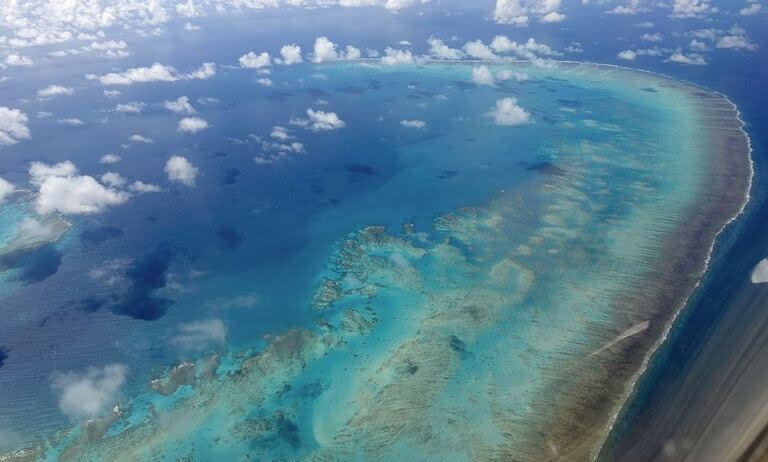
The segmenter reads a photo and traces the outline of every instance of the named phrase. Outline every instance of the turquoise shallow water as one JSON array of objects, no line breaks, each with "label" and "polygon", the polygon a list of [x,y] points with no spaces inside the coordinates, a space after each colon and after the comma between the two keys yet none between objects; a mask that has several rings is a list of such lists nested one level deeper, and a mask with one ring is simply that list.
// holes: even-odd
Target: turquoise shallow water
[{"label": "turquoise shallow water", "polygon": [[[101,219],[124,231],[121,238],[96,245],[66,239],[59,244],[65,262],[48,284],[65,301],[74,300],[84,269],[121,256],[139,258],[157,242],[168,241],[176,250],[170,264],[170,282],[156,292],[173,300],[168,313],[157,321],[134,320],[101,310],[86,315],[57,308],[44,330],[76,323],[105,328],[90,339],[60,340],[73,353],[41,368],[73,370],[111,362],[127,363],[131,373],[114,424],[108,417],[47,442],[50,460],[111,460],[154,457],[215,459],[420,460],[487,460],[501,456],[533,460],[549,451],[564,451],[558,431],[543,439],[539,428],[555,421],[570,395],[554,386],[604,370],[602,344],[644,319],[632,310],[622,311],[615,301],[644,282],[659,261],[664,244],[705,186],[709,163],[697,101],[689,88],[649,74],[589,65],[491,65],[528,76],[481,88],[471,83],[471,64],[419,66],[332,65],[280,71],[278,89],[252,89],[271,112],[249,100],[230,101],[213,124],[226,133],[231,112],[264,120],[264,130],[302,112],[308,103],[339,112],[347,127],[333,133],[311,133],[290,127],[308,151],[266,166],[252,164],[253,155],[264,156],[266,147],[239,139],[230,146],[225,167],[209,154],[223,149],[213,137],[187,149],[206,174],[196,191],[171,191],[172,205],[163,197],[129,204],[123,214]],[[178,323],[213,318],[228,325],[228,341],[189,352],[171,348]],[[8,412],[43,430],[57,405],[46,382],[5,402]],[[530,115],[530,122],[514,127],[496,125],[489,112],[502,97],[514,97]],[[182,358],[196,362],[196,379],[178,374],[165,377],[168,397],[147,389],[160,368]],[[0,387],[24,383],[23,357],[41,351],[33,336],[23,342],[17,334],[13,351],[20,351]],[[228,190],[217,179],[235,160],[244,178]],[[17,282],[9,301],[19,307],[28,302],[31,290]],[[44,392],[53,403],[28,414],[28,403]],[[130,168],[147,168],[154,153],[139,153]],[[240,75],[224,75],[221,82],[247,86]],[[423,129],[404,128],[400,120],[424,120]],[[256,305],[233,303],[233,297],[258,298]],[[70,234],[94,224],[87,220],[75,224]],[[9,223],[18,221],[8,205],[3,212]],[[226,237],[224,247],[210,233]],[[299,77],[315,73],[311,83]],[[215,374],[207,366],[221,362]]]}]

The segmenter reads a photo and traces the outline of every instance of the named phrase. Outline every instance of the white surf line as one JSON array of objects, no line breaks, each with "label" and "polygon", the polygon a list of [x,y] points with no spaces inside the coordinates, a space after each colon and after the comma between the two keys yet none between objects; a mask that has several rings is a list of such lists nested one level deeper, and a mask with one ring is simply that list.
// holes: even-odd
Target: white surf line
[{"label": "white surf line", "polygon": [[612,340],[607,343],[598,349],[589,354],[588,357],[593,357],[599,355],[612,347],[626,339],[636,335],[643,332],[649,328],[651,322],[647,320],[634,325],[617,336]]}]

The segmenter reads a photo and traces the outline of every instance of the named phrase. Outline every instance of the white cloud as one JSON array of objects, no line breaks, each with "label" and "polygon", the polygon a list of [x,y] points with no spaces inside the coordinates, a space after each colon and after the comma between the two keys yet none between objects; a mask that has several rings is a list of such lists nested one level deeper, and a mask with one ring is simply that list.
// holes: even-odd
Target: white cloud
[{"label": "white cloud", "polygon": [[159,186],[145,183],[137,180],[132,183],[128,188],[131,192],[138,194],[151,193],[156,192],[160,192],[163,190]]},{"label": "white cloud", "polygon": [[55,96],[66,95],[72,95],[75,91],[70,87],[66,87],[54,84],[46,87],[37,91],[37,96],[41,98],[50,98]]},{"label": "white cloud", "polygon": [[345,59],[350,60],[357,60],[361,58],[361,51],[357,48],[351,45],[347,45],[345,49],[345,54],[344,52]]},{"label": "white cloud", "polygon": [[727,35],[720,38],[716,43],[716,48],[725,49],[742,49],[752,51],[756,50],[757,46],[749,41],[746,36],[742,35]]},{"label": "white cloud", "polygon": [[291,124],[310,129],[315,132],[336,130],[345,127],[345,122],[339,118],[335,112],[316,111],[310,108],[306,112],[309,117],[308,119],[291,118],[290,122]]},{"label": "white cloud", "polygon": [[117,73],[114,72],[102,75],[91,74],[87,74],[86,78],[90,80],[97,80],[103,85],[111,86],[120,85],[124,86],[137,83],[160,82],[172,82],[180,80],[185,80],[206,79],[215,75],[215,64],[211,63],[203,63],[199,69],[191,73],[185,74],[178,73],[175,68],[157,62],[148,67],[143,67],[131,68],[123,72]]},{"label": "white cloud", "polygon": [[425,127],[426,127],[426,122],[422,120],[401,120],[401,124],[403,127],[421,129]]},{"label": "white cloud", "polygon": [[104,96],[108,98],[115,98],[121,95],[121,92],[118,90],[104,90],[103,93]]},{"label": "white cloud", "polygon": [[166,109],[177,114],[185,115],[189,115],[194,114],[197,112],[191,105],[187,96],[181,96],[175,100],[170,101],[168,100],[164,101],[163,105],[165,109]]},{"label": "white cloud", "polygon": [[79,127],[84,125],[83,121],[77,118],[61,118],[63,119],[58,119],[57,122],[62,125],[65,125],[73,127]]},{"label": "white cloud", "polygon": [[172,343],[181,349],[188,350],[198,351],[206,349],[212,346],[220,346],[224,344],[226,340],[227,330],[226,325],[219,319],[210,319],[208,320],[196,321],[180,324],[178,328],[179,332],[172,340]]},{"label": "white cloud", "polygon": [[0,146],[5,145],[10,145],[15,144],[22,140],[32,138],[27,124],[28,120],[26,114],[17,109],[0,106]]},{"label": "white cloud", "polygon": [[198,117],[186,117],[179,121],[177,129],[179,132],[190,133],[194,134],[208,128],[209,126],[208,122]]},{"label": "white cloud", "polygon": [[514,72],[510,70],[504,69],[497,72],[496,77],[499,80],[504,81],[514,79],[519,82],[529,80],[530,76],[526,73],[522,72]]},{"label": "white cloud", "polygon": [[708,40],[713,42],[717,39],[718,35],[718,30],[711,28],[705,29],[698,29],[690,32],[690,35],[696,38],[704,40]]},{"label": "white cloud", "polygon": [[624,50],[620,52],[619,52],[617,56],[620,59],[624,60],[633,61],[636,59],[637,55],[636,51],[630,50]]},{"label": "white cloud", "polygon": [[494,60],[498,59],[498,56],[494,54],[493,50],[482,42],[483,41],[478,40],[465,43],[463,50],[469,57],[477,59],[488,60]]},{"label": "white cloud", "polygon": [[176,12],[182,16],[187,17],[199,17],[204,15],[203,11],[201,6],[197,4],[192,0],[186,0],[185,2],[181,2],[177,4],[175,8]]},{"label": "white cloud", "polygon": [[269,78],[258,78],[256,82],[261,85],[266,87],[270,87],[273,85],[273,81]]},{"label": "white cloud", "polygon": [[281,126],[274,126],[270,134],[270,137],[283,141],[289,140],[293,138],[288,134],[287,129]]},{"label": "white cloud", "polygon": [[606,12],[607,14],[622,15],[634,15],[645,12],[650,10],[646,7],[642,6],[642,0],[629,0],[626,4],[618,5],[612,9]]},{"label": "white cloud", "polygon": [[691,53],[687,55],[680,52],[675,52],[666,59],[667,62],[671,62],[676,63],[690,65],[706,65],[707,63],[703,56],[695,53]]},{"label": "white cloud", "polygon": [[540,22],[544,23],[559,22],[565,19],[565,15],[557,11],[561,5],[561,0],[497,0],[494,11],[494,20],[500,24],[509,24],[519,26],[526,26],[529,22],[529,16],[533,16],[538,17]]},{"label": "white cloud", "polygon": [[154,141],[150,138],[137,134],[134,134],[129,137],[129,141],[147,144],[152,144],[153,142]]},{"label": "white cloud", "polygon": [[14,54],[9,54],[3,61],[3,66],[18,67],[28,67],[33,65],[34,63],[31,58],[22,55]]},{"label": "white cloud", "polygon": [[520,58],[532,60],[536,59],[539,55],[548,56],[558,56],[561,54],[545,44],[540,43],[531,37],[525,42],[519,43],[511,40],[507,37],[502,35],[495,36],[490,45],[490,48],[497,53],[502,54],[511,53]]},{"label": "white cloud", "polygon": [[0,177],[0,205],[15,191],[15,187],[11,183],[4,179]]},{"label": "white cloud", "polygon": [[133,114],[140,114],[144,108],[145,104],[140,102],[128,102],[130,103],[118,104],[115,107],[115,111],[122,113]]},{"label": "white cloud", "polygon": [[121,157],[119,155],[113,154],[106,154],[100,158],[99,163],[102,164],[108,165],[115,164],[121,161]]},{"label": "white cloud", "polygon": [[689,44],[689,49],[696,51],[702,52],[710,50],[709,46],[704,42],[700,41],[696,39],[692,39]]},{"label": "white cloud", "polygon": [[78,171],[75,165],[70,161],[66,161],[51,165],[40,162],[32,162],[29,169],[30,181],[33,184],[39,186],[46,180],[53,177],[68,177],[76,175]]},{"label": "white cloud", "polygon": [[751,282],[754,284],[768,283],[768,259],[764,259],[758,263],[753,270],[751,276]]},{"label": "white cloud", "polygon": [[487,114],[495,120],[496,124],[506,126],[514,126],[523,124],[529,122],[530,118],[530,114],[518,105],[516,98],[508,97],[497,101],[495,107]]},{"label": "white cloud", "polygon": [[118,188],[122,187],[126,184],[126,180],[122,176],[117,173],[113,172],[109,172],[101,175],[101,182],[106,185],[111,187]]},{"label": "white cloud", "polygon": [[428,38],[428,44],[430,45],[429,54],[431,56],[438,59],[451,60],[457,60],[461,59],[465,56],[461,50],[449,47],[442,40],[432,37]]},{"label": "white cloud", "polygon": [[739,11],[739,14],[743,16],[749,16],[758,14],[761,10],[762,9],[761,4],[754,2],[755,3],[750,3],[747,7],[743,8]]},{"label": "white cloud", "polygon": [[489,68],[484,65],[472,68],[472,81],[477,85],[484,85],[491,86],[495,85],[495,80],[493,75]]},{"label": "white cloud", "polygon": [[646,33],[640,36],[641,40],[653,42],[659,42],[663,40],[662,36],[660,33],[656,33],[650,34],[651,33]]},{"label": "white cloud", "polygon": [[319,63],[329,61],[334,61],[340,59],[339,55],[336,48],[337,48],[336,44],[324,36],[317,37],[314,44],[312,62]]},{"label": "white cloud", "polygon": [[552,11],[540,17],[539,22],[544,23],[556,23],[564,21],[567,17],[563,14],[555,11]]},{"label": "white cloud", "polygon": [[57,164],[49,165],[39,162],[33,162],[29,171],[31,183],[39,187],[36,203],[37,212],[43,215],[56,212],[66,215],[93,214],[98,213],[111,206],[120,205],[126,202],[130,197],[128,193],[103,185],[91,176],[79,175],[75,165],[67,161]]},{"label": "white cloud", "polygon": [[302,62],[301,47],[295,44],[289,44],[281,47],[280,53],[282,58],[276,60],[280,64],[286,65],[290,65],[297,64]]},{"label": "white cloud", "polygon": [[240,57],[238,61],[241,68],[248,69],[258,69],[265,68],[271,66],[271,57],[267,52],[263,52],[259,54],[252,52],[248,52]]},{"label": "white cloud", "polygon": [[116,404],[120,390],[126,380],[127,367],[119,364],[112,364],[101,368],[91,368],[83,373],[68,372],[64,373],[55,373],[52,379],[52,386],[58,394],[58,402],[60,410],[73,420],[81,420],[101,416]]},{"label": "white cloud", "polygon": [[688,18],[701,18],[718,11],[717,8],[711,6],[707,1],[693,0],[674,0],[671,16],[673,18],[683,19]]},{"label": "white cloud", "polygon": [[410,50],[401,50],[388,47],[385,50],[385,55],[381,58],[381,62],[386,65],[393,65],[412,64],[416,62],[416,60],[414,56]]},{"label": "white cloud", "polygon": [[170,182],[179,182],[190,187],[194,187],[196,183],[196,179],[199,173],[199,169],[193,165],[184,157],[176,155],[171,157],[167,162],[164,169]]},{"label": "white cloud", "polygon": [[196,70],[190,73],[186,74],[181,74],[178,79],[185,80],[204,80],[208,79],[212,77],[216,74],[216,64],[209,62],[205,62]]}]

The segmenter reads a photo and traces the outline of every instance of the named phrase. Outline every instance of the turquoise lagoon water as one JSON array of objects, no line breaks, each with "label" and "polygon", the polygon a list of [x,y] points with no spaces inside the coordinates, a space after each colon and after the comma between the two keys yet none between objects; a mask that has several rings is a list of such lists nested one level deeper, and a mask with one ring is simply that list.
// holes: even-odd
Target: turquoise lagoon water
[{"label": "turquoise lagoon water", "polygon": [[[204,114],[215,128],[195,143],[162,138],[166,115],[115,122],[126,135],[156,126],[155,145],[125,155],[124,174],[159,181],[166,153],[183,150],[204,174],[194,190],[176,189],[136,200],[102,217],[77,220],[57,247],[62,260],[52,277],[31,284],[4,272],[9,355],[0,378],[0,387],[11,398],[0,403],[2,415],[14,416],[18,431],[40,435],[65,425],[47,376],[57,370],[77,370],[116,362],[128,365],[130,375],[116,414],[43,439],[34,451],[48,460],[124,460],[192,457],[197,460],[445,460],[538,459],[575,451],[559,429],[547,430],[579,394],[562,391],[606,370],[601,358],[633,344],[631,339],[604,353],[599,347],[645,318],[633,310],[622,311],[615,301],[651,277],[665,244],[705,186],[710,164],[698,102],[690,88],[650,74],[591,65],[509,63],[489,67],[525,74],[526,79],[499,81],[495,87],[471,84],[472,64],[436,64],[395,66],[337,64],[276,70],[273,89],[263,89],[234,69],[215,77],[221,103]],[[151,293],[171,300],[164,315],[151,320],[76,303],[85,296],[113,292],[82,275],[108,261],[141,261],[162,245],[172,248],[164,262],[165,284]],[[219,319],[228,327],[227,342],[184,352],[171,341],[180,322]],[[251,160],[270,152],[248,132],[266,138],[272,125],[284,125],[307,150],[265,165]],[[337,112],[347,125],[335,132],[315,133],[287,124],[308,107]],[[151,391],[148,381],[179,360],[195,361],[197,378],[169,382],[170,397]],[[503,97],[514,97],[530,115],[530,122],[514,127],[496,125],[489,113]],[[120,230],[107,240],[73,239],[72,234],[94,227]],[[11,203],[2,209],[3,230],[15,227],[21,218]],[[203,82],[184,90],[209,95],[215,83]],[[28,307],[43,287],[54,302]],[[56,353],[37,361],[34,374],[24,363],[46,350]],[[401,120],[424,120],[424,129],[403,127]],[[78,165],[96,170],[95,156],[83,157]],[[605,427],[611,418],[606,414],[594,419]]]}]

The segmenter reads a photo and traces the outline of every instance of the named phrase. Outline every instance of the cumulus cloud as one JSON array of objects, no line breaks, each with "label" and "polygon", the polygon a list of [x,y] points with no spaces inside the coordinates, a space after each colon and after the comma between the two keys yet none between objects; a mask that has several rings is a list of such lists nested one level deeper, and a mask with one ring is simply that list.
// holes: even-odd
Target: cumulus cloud
[{"label": "cumulus cloud", "polygon": [[68,126],[73,127],[79,127],[84,125],[84,122],[78,118],[62,118],[57,120],[57,123]]},{"label": "cumulus cloud", "polygon": [[749,41],[746,36],[742,35],[725,35],[718,40],[715,44],[716,48],[725,49],[740,49],[744,50],[753,51],[757,49],[757,45],[754,44]]},{"label": "cumulus cloud", "polygon": [[185,115],[189,115],[194,114],[197,112],[192,105],[191,105],[187,96],[182,96],[174,100],[170,101],[168,100],[164,101],[163,106],[166,109],[177,114]]},{"label": "cumulus cloud", "polygon": [[6,56],[6,58],[2,62],[4,66],[13,67],[28,67],[33,65],[34,63],[31,58],[13,53]]},{"label": "cumulus cloud", "polygon": [[116,404],[120,390],[126,380],[127,367],[120,364],[111,364],[101,368],[91,368],[83,373],[70,372],[64,373],[55,373],[52,378],[52,387],[58,394],[58,402],[60,411],[75,421],[101,416]]},{"label": "cumulus cloud", "polygon": [[248,69],[260,69],[265,68],[271,66],[271,57],[267,52],[263,52],[259,54],[252,52],[248,52],[240,57],[238,61],[241,68]]},{"label": "cumulus cloud", "polygon": [[519,58],[524,59],[533,60],[540,56],[558,56],[561,54],[554,50],[549,46],[545,44],[537,42],[534,38],[530,37],[526,42],[520,42],[514,41],[503,35],[496,35],[489,46],[493,51],[486,51],[478,47],[477,49],[481,54],[486,54],[495,52],[501,54],[512,54]]},{"label": "cumulus cloud", "polygon": [[717,8],[711,6],[707,1],[695,0],[674,0],[672,11],[670,15],[673,18],[681,19],[692,18],[700,18],[718,12]]},{"label": "cumulus cloud", "polygon": [[129,141],[139,143],[150,144],[154,143],[152,139],[138,134],[134,134],[129,137]]},{"label": "cumulus cloud", "polygon": [[334,61],[340,59],[337,50],[337,45],[324,36],[316,38],[313,49],[312,62],[319,63],[329,61]]},{"label": "cumulus cloud", "polygon": [[630,50],[624,50],[620,52],[619,52],[617,56],[620,59],[624,60],[633,61],[636,59],[637,55],[636,51]]},{"label": "cumulus cloud", "polygon": [[166,164],[164,170],[168,176],[169,181],[181,183],[189,187],[194,187],[196,183],[196,179],[199,173],[199,169],[193,165],[184,157],[176,155],[171,157]]},{"label": "cumulus cloud", "polygon": [[492,73],[488,67],[484,65],[474,67],[472,71],[472,81],[477,85],[484,85],[491,86],[495,85],[495,79]]},{"label": "cumulus cloud", "polygon": [[466,42],[463,48],[464,52],[470,57],[472,58],[484,60],[495,60],[499,57],[494,53],[492,49],[479,40]]},{"label": "cumulus cloud", "polygon": [[41,98],[49,98],[62,95],[72,95],[75,91],[70,87],[66,87],[58,85],[53,84],[46,87],[37,91],[37,96]]},{"label": "cumulus cloud", "polygon": [[0,177],[0,204],[4,203],[7,198],[15,191],[15,187],[11,183],[7,181]]},{"label": "cumulus cloud", "polygon": [[495,108],[487,114],[494,119],[497,125],[510,126],[517,126],[529,122],[530,118],[530,114],[517,104],[517,99],[510,97],[497,100]]},{"label": "cumulus cloud", "polygon": [[26,114],[17,109],[13,109],[8,107],[0,106],[0,146],[5,145],[12,145],[17,143],[21,140],[32,138],[27,124],[28,120]]},{"label": "cumulus cloud", "polygon": [[280,64],[287,65],[297,64],[302,62],[301,47],[295,44],[289,44],[281,47],[280,53],[282,57],[275,60]]},{"label": "cumulus cloud", "polygon": [[67,161],[52,165],[36,162],[32,163],[29,171],[31,183],[39,187],[36,202],[36,211],[42,215],[56,212],[66,215],[95,214],[100,212],[111,206],[121,205],[131,197],[128,193],[117,189],[108,184],[106,186],[90,176],[84,175],[79,175],[77,168],[71,162]]},{"label": "cumulus cloud", "polygon": [[403,127],[419,129],[426,127],[426,122],[422,120],[401,120],[401,124]]},{"label": "cumulus cloud", "polygon": [[99,163],[106,165],[116,164],[117,163],[121,161],[121,157],[119,155],[113,154],[105,154],[99,159]]},{"label": "cumulus cloud", "polygon": [[442,40],[432,37],[427,40],[430,47],[429,52],[430,57],[446,60],[457,60],[461,59],[465,56],[462,51],[458,49],[452,48],[445,44]]},{"label": "cumulus cloud", "polygon": [[172,340],[172,343],[179,348],[186,350],[199,351],[204,350],[213,346],[220,346],[225,343],[227,334],[227,328],[223,321],[219,319],[211,319],[179,324],[178,333]]},{"label": "cumulus cloud", "polygon": [[290,124],[307,128],[315,132],[336,130],[345,127],[345,122],[339,118],[335,112],[316,111],[310,108],[306,112],[308,116],[308,119],[293,118],[290,120]]},{"label": "cumulus cloud", "polygon": [[106,185],[112,187],[119,188],[125,185],[127,180],[117,173],[113,172],[109,172],[101,175],[101,182]]},{"label": "cumulus cloud", "polygon": [[567,17],[563,14],[555,11],[550,12],[545,14],[539,18],[539,22],[544,23],[555,23],[564,21]]},{"label": "cumulus cloud", "polygon": [[185,133],[197,133],[208,128],[209,126],[208,122],[198,117],[187,117],[180,120],[178,124],[177,131]]},{"label": "cumulus cloud", "polygon": [[128,190],[133,193],[140,194],[159,192],[163,191],[159,186],[142,182],[137,180],[128,186]]},{"label": "cumulus cloud", "polygon": [[337,45],[325,36],[316,38],[313,49],[313,54],[311,60],[316,63],[329,62],[341,60],[356,60],[361,57],[361,53],[359,49],[349,44],[344,51],[338,51]]},{"label": "cumulus cloud", "polygon": [[144,108],[145,104],[140,102],[131,102],[127,103],[117,104],[115,107],[115,111],[117,112],[129,114],[140,114]]},{"label": "cumulus cloud", "polygon": [[696,53],[685,54],[681,52],[675,52],[666,59],[665,61],[674,63],[690,65],[706,65],[707,63],[704,57]]},{"label": "cumulus cloud", "polygon": [[524,26],[528,24],[530,15],[536,17],[543,23],[550,23],[559,22],[565,19],[565,15],[557,11],[561,5],[561,0],[497,0],[496,3],[493,16],[495,21],[500,24],[509,24],[519,26]]},{"label": "cumulus cloud", "polygon": [[761,4],[760,4],[756,2],[750,2],[747,7],[740,9],[739,14],[743,16],[749,16],[758,14],[762,9]]},{"label": "cumulus cloud", "polygon": [[641,40],[653,42],[661,42],[663,38],[661,34],[659,33],[646,33],[640,36]]},{"label": "cumulus cloud", "polygon": [[390,65],[412,64],[416,62],[416,60],[414,56],[410,50],[401,50],[388,47],[385,49],[385,53],[383,57],[381,57],[381,62],[386,65]]},{"label": "cumulus cloud", "polygon": [[161,82],[174,82],[180,80],[185,80],[206,79],[215,75],[215,64],[211,63],[203,63],[199,69],[187,74],[181,74],[173,67],[161,64],[157,62],[148,67],[143,67],[131,68],[123,72],[115,72],[102,75],[91,74],[87,74],[86,78],[90,80],[98,80],[102,85],[111,86],[124,86],[138,83]]}]

